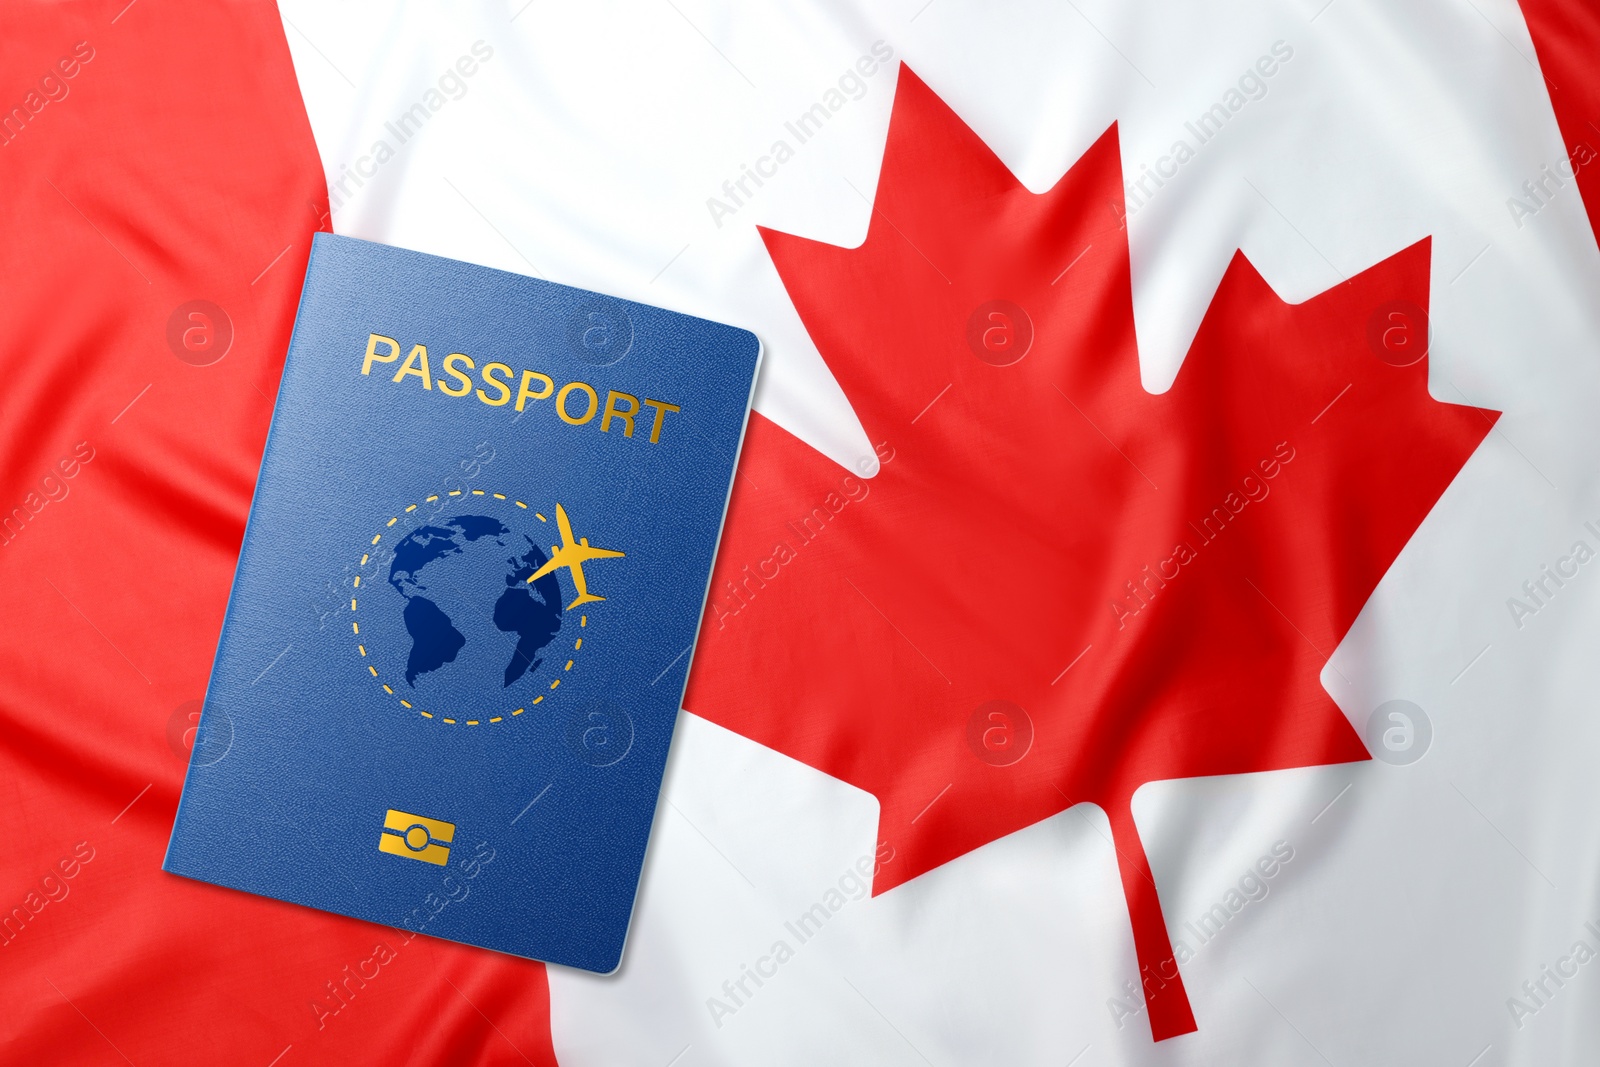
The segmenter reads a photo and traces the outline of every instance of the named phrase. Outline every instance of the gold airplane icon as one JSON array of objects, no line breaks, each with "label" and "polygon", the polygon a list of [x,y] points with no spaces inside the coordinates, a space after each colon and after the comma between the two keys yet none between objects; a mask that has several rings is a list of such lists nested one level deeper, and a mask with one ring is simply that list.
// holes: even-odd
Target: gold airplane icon
[{"label": "gold airplane icon", "polygon": [[566,610],[588,603],[603,601],[605,598],[588,593],[586,580],[582,567],[583,563],[595,559],[624,557],[624,552],[590,546],[587,538],[575,539],[568,515],[563,506],[557,502],[556,516],[563,542],[562,546],[551,546],[551,558],[526,580],[530,583],[559,568],[567,568],[578,595]]}]

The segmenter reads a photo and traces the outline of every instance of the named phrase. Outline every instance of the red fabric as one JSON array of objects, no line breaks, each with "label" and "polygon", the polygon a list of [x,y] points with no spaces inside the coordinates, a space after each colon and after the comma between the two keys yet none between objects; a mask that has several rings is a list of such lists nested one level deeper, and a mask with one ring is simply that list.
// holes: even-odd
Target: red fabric
[{"label": "red fabric", "polygon": [[[0,549],[5,628],[0,647],[0,805],[8,835],[0,879],[0,1062],[7,1064],[552,1064],[544,967],[423,937],[406,944],[394,931],[169,876],[159,869],[181,785],[186,704],[202,696],[218,634],[313,230],[327,214],[321,171],[278,14],[271,2],[10,3],[0,10],[0,106],[12,119],[0,143],[0,517],[10,517]],[[232,322],[232,348],[211,366],[203,332],[186,362],[168,344],[168,320],[179,306],[198,299],[220,306]],[[346,1002],[332,1000],[324,983],[343,983],[349,966]]]},{"label": "red fabric", "polygon": [[[1521,5],[1569,156],[1572,171],[1557,175],[1565,179],[1575,174],[1595,234],[1600,235],[1600,64],[1600,6],[1584,0],[1522,0]],[[1545,200],[1559,191],[1548,184],[1539,194]]]},{"label": "red fabric", "polygon": [[1154,396],[1140,386],[1115,131],[1106,133],[1047,194],[1032,195],[917,76],[902,67],[868,239],[856,250],[766,231],[767,247],[810,334],[848,396],[883,464],[865,483],[763,419],[752,420],[686,704],[689,709],[873,793],[881,803],[879,838],[894,854],[873,883],[878,894],[971,850],[1087,800],[1104,808],[1115,838],[1155,1038],[1196,1029],[1129,804],[1145,782],[1362,760],[1368,753],[1318,675],[1401,548],[1493,424],[1495,414],[1431,399],[1425,355],[1430,243],[1422,241],[1298,306],[1282,303],[1241,254],[1229,266],[1172,389]]}]

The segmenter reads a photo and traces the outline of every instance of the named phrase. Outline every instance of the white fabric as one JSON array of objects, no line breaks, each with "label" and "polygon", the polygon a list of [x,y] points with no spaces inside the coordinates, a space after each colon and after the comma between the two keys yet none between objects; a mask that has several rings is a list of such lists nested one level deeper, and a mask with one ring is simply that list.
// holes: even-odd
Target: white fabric
[{"label": "white fabric", "polygon": [[1034,191],[1046,190],[1114,120],[1132,180],[1280,41],[1294,54],[1128,223],[1143,381],[1157,391],[1171,382],[1229,256],[1240,246],[1284,298],[1300,301],[1429,234],[1433,239],[1432,394],[1506,412],[1389,572],[1323,678],[1359,731],[1380,703],[1405,698],[1426,710],[1434,736],[1424,759],[1149,785],[1134,805],[1175,939],[1280,841],[1295,856],[1184,970],[1200,1032],[1154,1045],[1142,1014],[1123,1019],[1114,1002],[1138,973],[1105,817],[1084,806],[996,842],[879,897],[850,901],[733,1014],[715,1018],[706,1003],[783,938],[785,927],[874,848],[874,797],[686,713],[681,719],[625,963],[613,978],[550,968],[554,1040],[563,1064],[732,1064],[1417,1065],[1580,1064],[1600,1061],[1600,962],[1590,962],[1517,1021],[1507,1003],[1582,940],[1600,950],[1600,845],[1592,789],[1600,738],[1593,702],[1600,659],[1600,563],[1589,563],[1519,628],[1506,601],[1600,523],[1595,483],[1599,255],[1571,180],[1520,226],[1506,202],[1566,157],[1521,15],[1512,0],[1428,3],[1417,0],[1082,0],[739,4],[692,0],[566,4],[537,0],[455,9],[282,0],[288,37],[325,168],[335,183],[480,40],[493,52],[415,135],[338,204],[334,230],[583,286],[747,326],[767,344],[757,408],[844,464],[871,454],[847,401],[809,340],[757,236],[756,223],[849,246],[864,238],[897,71],[882,69],[719,227],[706,203],[754,162],[878,40],[911,65]]}]

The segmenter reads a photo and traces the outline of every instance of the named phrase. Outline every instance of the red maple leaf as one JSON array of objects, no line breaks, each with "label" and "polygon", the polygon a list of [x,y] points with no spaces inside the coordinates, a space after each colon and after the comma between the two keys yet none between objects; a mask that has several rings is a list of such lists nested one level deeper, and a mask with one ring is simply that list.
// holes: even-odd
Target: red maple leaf
[{"label": "red maple leaf", "polygon": [[1424,355],[1430,255],[1426,239],[1298,306],[1281,302],[1241,253],[1229,265],[1172,389],[1154,396],[1140,386],[1115,126],[1046,194],[1032,195],[922,81],[902,67],[867,240],[851,250],[763,229],[768,250],[810,335],[848,396],[882,461],[877,476],[860,480],[759,415],[753,415],[685,706],[694,712],[876,795],[882,839],[897,850],[872,887],[875,894],[1083,801],[1101,806],[1112,828],[1155,1039],[1196,1029],[1129,802],[1144,782],[1366,760],[1366,747],[1319,682],[1319,672],[1390,564],[1492,424],[1497,414],[1432,400]]}]

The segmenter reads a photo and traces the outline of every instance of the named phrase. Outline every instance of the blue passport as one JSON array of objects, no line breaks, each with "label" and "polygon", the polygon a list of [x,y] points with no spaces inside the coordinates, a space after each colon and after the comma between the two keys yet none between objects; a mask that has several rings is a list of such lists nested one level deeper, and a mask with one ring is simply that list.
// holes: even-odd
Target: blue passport
[{"label": "blue passport", "polygon": [[164,868],[179,875],[469,944],[606,974],[619,965],[749,408],[761,345],[742,329],[557,284],[354,239],[317,234],[217,653]]}]

